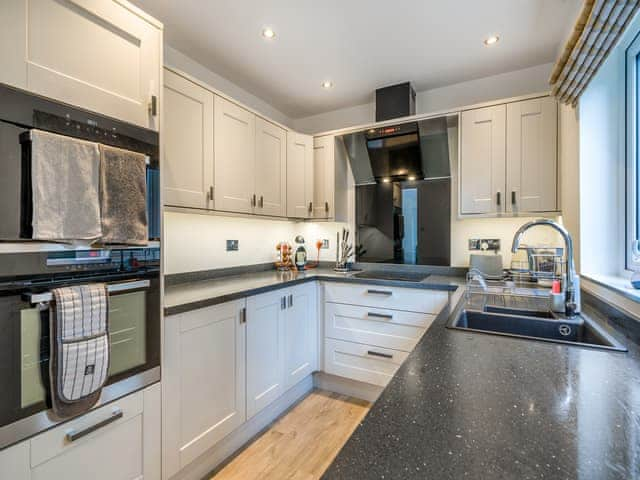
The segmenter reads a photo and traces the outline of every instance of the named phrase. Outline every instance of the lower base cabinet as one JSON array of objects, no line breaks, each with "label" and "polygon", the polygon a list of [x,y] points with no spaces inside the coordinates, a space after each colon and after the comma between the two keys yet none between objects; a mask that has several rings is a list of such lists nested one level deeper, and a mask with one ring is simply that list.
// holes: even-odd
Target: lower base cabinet
[{"label": "lower base cabinet", "polygon": [[170,479],[198,457],[213,447],[225,437],[270,405],[288,390],[310,375],[318,366],[318,348],[317,287],[315,283],[308,283],[210,307],[195,310],[165,318],[163,381],[163,479]]},{"label": "lower base cabinet", "polygon": [[165,324],[163,386],[163,444],[164,478],[171,477],[243,423],[246,419],[245,390],[245,340],[244,301],[236,301],[166,317]]},{"label": "lower base cabinet", "polygon": [[[54,479],[77,480],[159,480],[161,476],[161,439],[160,435],[161,409],[160,385],[158,384],[99,408],[14,446],[0,452],[0,479],[15,480],[50,480]],[[122,415],[118,419],[74,441],[68,440],[67,435],[70,431],[83,431],[109,418],[115,414]]]}]

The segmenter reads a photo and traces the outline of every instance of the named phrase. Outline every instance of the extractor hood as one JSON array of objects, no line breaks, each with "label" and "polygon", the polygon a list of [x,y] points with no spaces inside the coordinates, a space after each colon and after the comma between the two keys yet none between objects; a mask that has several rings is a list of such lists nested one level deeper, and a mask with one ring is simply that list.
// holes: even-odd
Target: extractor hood
[{"label": "extractor hood", "polygon": [[382,182],[429,179],[447,177],[451,175],[449,152],[448,128],[458,119],[454,116],[448,117],[444,116],[380,127],[371,128],[342,136],[349,158],[356,184],[358,185]]}]

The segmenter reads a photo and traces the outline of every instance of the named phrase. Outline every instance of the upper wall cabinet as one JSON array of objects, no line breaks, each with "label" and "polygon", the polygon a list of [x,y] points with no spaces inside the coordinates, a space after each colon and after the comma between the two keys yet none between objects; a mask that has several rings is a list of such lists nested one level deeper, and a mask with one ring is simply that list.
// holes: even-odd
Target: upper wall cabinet
[{"label": "upper wall cabinet", "polygon": [[287,162],[287,134],[285,130],[259,117],[256,117],[256,138],[254,180],[256,200],[254,206],[254,213],[275,216],[286,216]]},{"label": "upper wall cabinet", "polygon": [[161,66],[162,32],[161,27],[126,2],[89,0],[3,0],[0,4],[0,60],[3,66],[0,72],[0,81],[54,99],[151,129],[158,129],[158,98],[161,82]]},{"label": "upper wall cabinet", "polygon": [[549,96],[535,99],[465,111],[461,115],[461,141],[459,183],[460,215],[491,214],[508,214],[553,212],[558,210],[557,125],[557,102]]},{"label": "upper wall cabinet", "polygon": [[547,97],[507,104],[507,187],[508,201],[506,205],[508,212],[544,212],[558,210],[557,192],[557,103],[553,98]]},{"label": "upper wall cabinet", "polygon": [[164,129],[163,133],[164,151],[163,173],[164,189],[164,202],[168,205],[198,208],[213,208],[214,162],[213,124],[214,118],[214,94],[179,75],[165,69],[164,76]]},{"label": "upper wall cabinet", "polygon": [[287,151],[287,216],[293,218],[310,218],[312,214],[312,210],[314,186],[313,183],[314,154],[313,137],[289,131],[287,135],[288,150]]},{"label": "upper wall cabinet", "polygon": [[215,174],[215,209],[220,210],[244,213],[251,213],[257,201],[254,187],[255,171],[255,115],[235,104],[221,97],[216,95],[215,100],[214,140]]},{"label": "upper wall cabinet", "polygon": [[463,112],[461,116],[461,153],[460,168],[461,212],[465,214],[492,213],[501,212],[503,208],[503,202],[505,178],[505,114],[506,110],[504,104],[491,107]]}]

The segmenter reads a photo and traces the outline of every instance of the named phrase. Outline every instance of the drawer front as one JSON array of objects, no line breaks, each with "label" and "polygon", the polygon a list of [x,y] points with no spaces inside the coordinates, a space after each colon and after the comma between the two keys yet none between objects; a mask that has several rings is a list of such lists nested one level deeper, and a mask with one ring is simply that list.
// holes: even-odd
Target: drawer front
[{"label": "drawer front", "polygon": [[415,312],[437,314],[443,309],[448,300],[448,293],[441,291],[418,289],[389,287],[374,285],[342,284],[331,283],[325,283],[325,301],[339,303]]},{"label": "drawer front", "polygon": [[[141,391],[94,410],[76,419],[61,425],[35,437],[31,441],[31,466],[35,467],[56,457],[61,456],[72,458],[85,453],[99,443],[105,443],[103,452],[105,460],[110,457],[109,444],[104,442],[103,438],[114,436],[122,440],[123,431],[136,435],[136,430],[130,425],[125,429],[120,430],[120,426],[131,422],[141,424],[143,408],[143,392]],[[131,437],[128,445],[133,450],[141,447],[141,438]],[[78,434],[85,431],[89,433],[73,441],[69,440],[67,434],[72,433]],[[112,447],[120,452],[119,444],[114,443]],[[89,432],[89,429],[98,426],[94,431]],[[115,429],[120,433],[114,433]],[[102,422],[106,423],[99,427]]]},{"label": "drawer front", "polygon": [[327,373],[347,378],[380,386],[386,386],[409,353],[379,347],[326,338],[325,343],[325,369]]},{"label": "drawer front", "polygon": [[330,338],[382,347],[410,352],[425,332],[427,327],[433,322],[435,316],[431,314],[386,310],[374,308],[333,303],[325,303],[325,336]]}]

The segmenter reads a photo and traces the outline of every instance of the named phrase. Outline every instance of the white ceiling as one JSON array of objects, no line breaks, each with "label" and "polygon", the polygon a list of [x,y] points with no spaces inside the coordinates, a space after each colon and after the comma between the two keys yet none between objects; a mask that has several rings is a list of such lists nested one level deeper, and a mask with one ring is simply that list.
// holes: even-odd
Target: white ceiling
[{"label": "white ceiling", "polygon": [[[269,103],[293,119],[370,102],[375,88],[409,80],[420,91],[554,61],[579,12],[582,0],[217,0],[132,0],[135,4],[164,22],[166,43]],[[491,48],[483,46],[483,38],[496,33],[502,40]],[[267,41],[260,35],[265,26],[273,27],[277,37]],[[326,79],[333,81],[335,86],[329,90],[321,89],[321,83]]]}]

